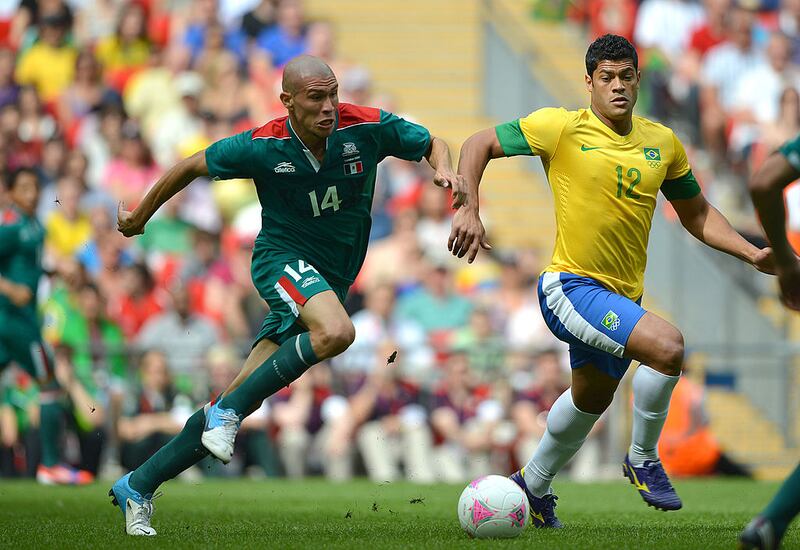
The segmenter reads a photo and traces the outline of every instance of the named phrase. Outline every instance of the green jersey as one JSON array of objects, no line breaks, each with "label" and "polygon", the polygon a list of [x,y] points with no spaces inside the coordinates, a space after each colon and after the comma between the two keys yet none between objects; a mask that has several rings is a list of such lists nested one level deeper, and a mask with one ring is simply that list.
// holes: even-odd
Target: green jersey
[{"label": "green jersey", "polygon": [[790,165],[797,171],[800,172],[800,133],[797,136],[783,144],[779,149],[780,153],[785,156]]},{"label": "green jersey", "polygon": [[287,117],[278,118],[261,127],[218,141],[206,150],[206,161],[210,175],[217,179],[250,178],[254,180],[262,210],[262,225],[253,253],[253,270],[271,254],[292,253],[304,258],[331,283],[350,286],[357,275],[365,257],[371,225],[370,215],[378,163],[389,155],[419,162],[430,146],[430,133],[423,127],[381,110],[341,103],[337,111],[336,129],[328,139],[324,160],[319,162],[298,137]]},{"label": "green jersey", "polygon": [[[40,277],[43,272],[41,264],[41,259],[45,233],[43,226],[34,216],[27,216],[17,209],[12,207],[0,214],[0,276],[13,282],[27,286],[35,297]],[[34,299],[22,309],[26,317],[36,319],[36,304]],[[0,296],[0,313],[15,308],[5,296]]]}]

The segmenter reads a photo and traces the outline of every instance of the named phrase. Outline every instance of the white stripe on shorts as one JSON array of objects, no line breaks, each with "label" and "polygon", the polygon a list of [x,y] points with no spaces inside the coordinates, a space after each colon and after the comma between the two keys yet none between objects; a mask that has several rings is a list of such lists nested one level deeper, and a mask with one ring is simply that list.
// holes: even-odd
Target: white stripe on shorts
[{"label": "white stripe on shorts", "polygon": [[543,274],[542,287],[548,309],[552,311],[565,327],[566,329],[583,343],[621,358],[625,350],[624,346],[618,343],[596,328],[580,315],[563,291],[563,285],[560,279],[560,273],[554,272],[547,272]]},{"label": "white stripe on shorts", "polygon": [[279,282],[274,285],[274,287],[281,298],[290,308],[295,317],[299,317],[299,311],[296,303],[286,291]]}]

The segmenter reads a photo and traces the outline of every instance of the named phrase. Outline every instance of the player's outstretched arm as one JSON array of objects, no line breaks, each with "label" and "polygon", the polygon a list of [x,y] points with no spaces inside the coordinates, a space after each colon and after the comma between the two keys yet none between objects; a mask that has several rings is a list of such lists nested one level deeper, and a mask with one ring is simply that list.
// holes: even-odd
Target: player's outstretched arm
[{"label": "player's outstretched arm", "polygon": [[143,233],[145,225],[158,209],[172,197],[183,189],[197,177],[208,176],[209,172],[206,164],[205,151],[201,151],[175,164],[165,173],[148,192],[138,207],[132,212],[126,211],[123,204],[119,204],[118,217],[118,229],[126,238]]},{"label": "player's outstretched arm", "polygon": [[491,249],[485,235],[485,229],[479,215],[479,194],[478,190],[483,173],[490,160],[505,156],[494,128],[489,128],[472,135],[462,145],[458,166],[458,173],[463,179],[463,193],[459,200],[454,202],[454,208],[458,208],[453,220],[451,232],[448,242],[448,248],[452,253],[460,258],[466,255],[469,263],[473,262],[480,248]]},{"label": "player's outstretched arm", "polygon": [[451,188],[453,192],[453,198],[452,207],[457,208],[464,196],[464,182],[463,177],[457,175],[452,165],[452,161],[449,148],[446,142],[442,139],[435,136],[431,136],[430,145],[425,157],[428,162],[435,171],[433,182],[438,186],[445,188]]},{"label": "player's outstretched arm", "polygon": [[785,230],[786,218],[783,190],[800,176],[800,172],[794,168],[783,154],[775,153],[768,158],[757,172],[750,178],[749,187],[753,202],[766,235],[772,247],[775,260],[775,270],[779,280],[782,302],[791,309],[800,310],[800,263],[788,241]]},{"label": "player's outstretched arm", "polygon": [[774,259],[770,248],[760,249],[749,242],[736,231],[722,214],[706,200],[701,192],[689,199],[677,199],[670,201],[677,213],[683,226],[697,239],[711,247],[736,257],[752,265],[760,271],[770,274],[774,274]]}]

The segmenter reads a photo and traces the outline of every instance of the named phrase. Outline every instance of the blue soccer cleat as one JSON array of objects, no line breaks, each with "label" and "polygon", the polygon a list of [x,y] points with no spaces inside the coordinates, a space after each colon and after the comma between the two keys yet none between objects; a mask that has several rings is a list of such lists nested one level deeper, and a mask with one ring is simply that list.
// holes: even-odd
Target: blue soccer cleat
[{"label": "blue soccer cleat", "polygon": [[780,546],[782,537],[776,532],[774,527],[768,519],[761,517],[755,517],[745,528],[739,535],[739,544],[738,548],[741,550],[777,550]]},{"label": "blue soccer cleat", "polygon": [[218,401],[205,407],[206,416],[204,430],[200,440],[203,446],[214,456],[226,465],[231,461],[234,450],[234,442],[242,421],[234,409],[221,409]]},{"label": "blue soccer cleat", "polygon": [[149,523],[154,511],[152,500],[158,497],[160,493],[155,496],[149,495],[143,496],[129,485],[130,472],[117,481],[112,487],[108,494],[112,499],[111,504],[119,507],[125,520],[125,527],[127,535],[140,536],[153,536],[157,533]]},{"label": "blue soccer cleat", "polygon": [[555,515],[555,511],[557,496],[551,493],[540,498],[533,495],[528,489],[524,479],[524,467],[522,469],[510,475],[509,478],[522,488],[526,495],[529,503],[530,515],[534,527],[539,528],[561,528],[564,526]]},{"label": "blue soccer cleat", "polygon": [[682,503],[671,484],[660,461],[646,461],[642,467],[637,467],[631,464],[627,454],[623,463],[623,475],[628,478],[648,505],[663,511],[677,510],[682,508]]}]

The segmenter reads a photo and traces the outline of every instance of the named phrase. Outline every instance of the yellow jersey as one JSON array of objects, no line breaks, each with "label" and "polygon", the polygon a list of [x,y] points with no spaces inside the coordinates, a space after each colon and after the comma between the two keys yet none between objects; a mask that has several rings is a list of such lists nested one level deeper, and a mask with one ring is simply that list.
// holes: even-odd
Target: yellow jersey
[{"label": "yellow jersey", "polygon": [[45,245],[50,248],[62,257],[71,257],[78,253],[83,246],[92,238],[92,226],[88,216],[83,215],[79,216],[77,220],[73,221],[68,220],[62,213],[57,210],[52,212],[47,221],[46,226],[46,234]]},{"label": "yellow jersey", "polygon": [[48,102],[55,100],[73,81],[77,52],[73,47],[65,46],[55,48],[41,42],[35,44],[21,56],[15,70],[15,76],[18,84],[35,86],[42,100]]},{"label": "yellow jersey", "polygon": [[570,273],[595,279],[614,292],[635,300],[642,296],[649,234],[659,189],[670,200],[693,198],[701,191],[691,172],[684,148],[670,128],[635,115],[629,135],[619,135],[606,125],[589,109],[570,111],[560,108],[544,108],[518,120],[495,127],[497,136],[506,156],[536,155],[541,158],[554,198],[557,232],[553,257],[545,271]]}]

